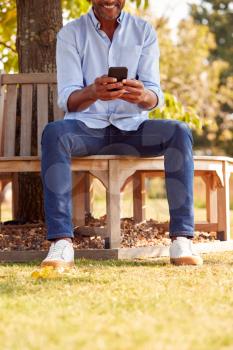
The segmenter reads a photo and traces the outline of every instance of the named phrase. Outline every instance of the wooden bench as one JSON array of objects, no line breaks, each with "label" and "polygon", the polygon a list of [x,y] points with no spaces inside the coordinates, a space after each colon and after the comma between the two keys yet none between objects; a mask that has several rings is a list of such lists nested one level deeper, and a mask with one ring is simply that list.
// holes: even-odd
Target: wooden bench
[{"label": "wooden bench", "polygon": [[[56,75],[44,73],[34,73],[30,74],[1,74],[0,84],[0,178],[5,185],[16,174],[20,172],[40,172],[40,142],[43,129],[46,124],[54,120],[62,119],[64,114],[57,106],[57,98]],[[145,194],[144,181],[146,176],[164,176],[164,164],[163,157],[144,158],[140,157],[118,156],[90,156],[72,159],[73,183],[74,192],[73,199],[73,219],[76,224],[84,225],[84,214],[89,203],[87,187],[88,178],[87,174],[91,174],[102,182],[106,188],[107,210],[107,225],[105,229],[99,231],[106,239],[106,246],[113,248],[119,248],[121,243],[120,230],[120,192],[128,181],[132,180],[134,185],[134,215],[137,222],[145,219]],[[210,231],[217,231],[220,240],[230,240],[229,176],[233,170],[233,159],[228,157],[216,157],[194,156],[195,176],[201,176],[206,183],[207,219],[206,223],[195,223],[195,228]],[[31,136],[32,132],[32,116],[34,112],[37,117],[37,133],[36,150],[32,150]],[[35,107],[32,103],[33,96],[37,96],[37,103]],[[19,146],[16,145],[16,132],[19,136]],[[53,109],[49,108],[49,101],[52,101]]]}]

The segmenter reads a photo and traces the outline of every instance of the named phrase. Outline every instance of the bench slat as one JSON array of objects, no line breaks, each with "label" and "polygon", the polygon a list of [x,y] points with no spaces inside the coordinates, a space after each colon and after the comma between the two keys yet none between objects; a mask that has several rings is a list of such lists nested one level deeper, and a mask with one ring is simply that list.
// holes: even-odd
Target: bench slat
[{"label": "bench slat", "polygon": [[[29,172],[33,171],[34,172],[40,172],[41,168],[41,166],[40,159],[35,157],[15,157],[15,161],[14,159],[10,160],[5,160],[5,158],[0,158],[0,171],[1,173],[8,172],[6,173],[13,172],[25,172],[25,171]],[[92,171],[107,171],[108,167],[108,162],[106,161],[86,162],[86,160],[80,161],[80,159],[74,158],[76,159],[72,159],[71,165],[71,169],[74,171],[89,171],[91,167]],[[28,158],[32,158],[33,159],[28,159]]]},{"label": "bench slat", "polygon": [[57,85],[53,84],[52,86],[53,98],[53,109],[54,121],[56,120],[60,120],[64,118],[64,112],[58,107],[57,102]]},{"label": "bench slat", "polygon": [[8,85],[7,88],[6,107],[4,110],[4,147],[3,151],[5,156],[11,156],[15,155],[15,144],[16,118],[16,114],[17,92],[17,85]]},{"label": "bench slat", "polygon": [[29,84],[25,84],[27,85],[22,85],[21,109],[21,126],[20,147],[20,155],[22,156],[31,155],[31,143],[32,121],[32,99],[33,85]]},{"label": "bench slat", "polygon": [[48,122],[48,85],[46,84],[38,84],[37,87],[37,137],[37,145],[38,155],[41,155],[41,144],[40,146],[42,133],[45,126]]},{"label": "bench slat", "polygon": [[56,73],[22,73],[20,74],[2,74],[1,77],[1,81],[2,85],[7,84],[38,84],[36,83],[40,84],[47,83],[45,84],[52,83],[56,83]]},{"label": "bench slat", "polygon": [[3,120],[4,112],[4,108],[5,90],[5,86],[0,86],[0,156],[4,155],[3,154],[3,136],[4,128],[3,124],[4,118]]}]

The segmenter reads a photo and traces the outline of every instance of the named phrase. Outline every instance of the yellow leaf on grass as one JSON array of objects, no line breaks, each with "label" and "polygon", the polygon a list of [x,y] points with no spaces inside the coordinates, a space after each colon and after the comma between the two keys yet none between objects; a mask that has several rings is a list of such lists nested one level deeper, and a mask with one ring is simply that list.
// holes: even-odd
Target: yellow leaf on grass
[{"label": "yellow leaf on grass", "polygon": [[66,269],[62,267],[58,268],[54,268],[53,266],[45,266],[47,267],[42,267],[38,269],[33,271],[31,275],[32,278],[37,280],[38,279],[52,279],[64,277],[76,277],[76,272],[77,272],[75,268],[72,268]]}]

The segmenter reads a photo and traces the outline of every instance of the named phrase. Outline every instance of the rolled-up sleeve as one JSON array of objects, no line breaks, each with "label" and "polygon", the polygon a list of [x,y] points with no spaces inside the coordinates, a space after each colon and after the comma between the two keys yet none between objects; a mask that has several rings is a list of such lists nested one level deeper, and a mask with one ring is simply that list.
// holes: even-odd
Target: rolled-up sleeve
[{"label": "rolled-up sleeve", "polygon": [[159,61],[160,53],[156,31],[151,24],[147,23],[147,29],[145,35],[145,39],[141,55],[139,60],[138,71],[137,70],[138,79],[143,82],[145,88],[151,90],[157,95],[158,99],[158,103],[150,110],[154,110],[156,108],[161,108],[164,104],[164,96],[160,84],[160,74]]},{"label": "rolled-up sleeve", "polygon": [[67,102],[69,97],[71,93],[84,87],[83,80],[83,75],[81,65],[81,61],[80,56],[77,49],[75,45],[75,41],[76,40],[72,39],[71,33],[67,32],[63,27],[57,35],[56,54],[57,76],[57,80],[58,100],[57,102],[59,107],[66,112],[68,112]]}]

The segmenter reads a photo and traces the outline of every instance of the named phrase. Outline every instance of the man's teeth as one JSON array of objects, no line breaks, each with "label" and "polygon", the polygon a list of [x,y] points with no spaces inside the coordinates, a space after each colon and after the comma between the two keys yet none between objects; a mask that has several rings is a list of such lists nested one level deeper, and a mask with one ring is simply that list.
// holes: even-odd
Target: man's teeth
[{"label": "man's teeth", "polygon": [[114,8],[116,6],[114,5],[104,5],[105,8],[110,9]]}]

